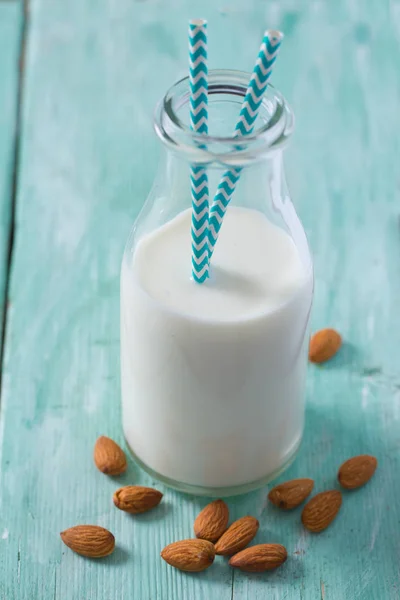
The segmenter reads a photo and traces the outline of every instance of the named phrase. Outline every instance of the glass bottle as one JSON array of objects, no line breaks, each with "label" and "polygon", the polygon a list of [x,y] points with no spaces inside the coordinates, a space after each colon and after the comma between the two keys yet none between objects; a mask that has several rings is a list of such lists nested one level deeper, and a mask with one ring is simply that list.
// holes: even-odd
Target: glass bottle
[{"label": "glass bottle", "polygon": [[[247,72],[221,70],[209,72],[209,136],[200,136],[189,129],[189,88],[187,78],[170,87],[155,112],[155,130],[166,148],[151,192],[128,238],[121,269],[121,349],[123,428],[128,447],[144,470],[179,490],[207,495],[229,495],[255,489],[273,478],[292,462],[301,442],[304,419],[304,385],[307,361],[307,332],[313,292],[313,268],[305,233],[290,199],[284,175],[282,155],[293,129],[293,115],[283,96],[270,85],[262,103],[254,133],[239,141],[232,135],[250,76]],[[206,166],[209,180],[210,204],[225,169],[241,168],[241,175],[226,214],[210,265],[210,278],[200,285],[191,278],[191,217],[190,166]]]}]

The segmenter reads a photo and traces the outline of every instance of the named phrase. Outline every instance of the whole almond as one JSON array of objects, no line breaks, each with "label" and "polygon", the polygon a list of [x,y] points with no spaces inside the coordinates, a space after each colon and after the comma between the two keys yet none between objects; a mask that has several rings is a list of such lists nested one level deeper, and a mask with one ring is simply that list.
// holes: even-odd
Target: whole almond
[{"label": "whole almond", "polygon": [[159,504],[163,495],[160,491],[152,488],[140,486],[125,486],[116,491],[113,496],[113,501],[116,507],[126,512],[133,514],[139,514],[150,510]]},{"label": "whole almond", "polygon": [[300,505],[312,491],[314,484],[314,480],[307,478],[300,479],[296,479],[277,485],[269,492],[268,497],[273,504],[281,509],[288,510],[292,509]]},{"label": "whole almond", "polygon": [[194,523],[194,530],[196,537],[213,542],[217,541],[226,530],[228,525],[229,517],[229,511],[228,507],[224,501],[219,499],[208,504],[198,515]]},{"label": "whole almond", "polygon": [[340,492],[336,490],[332,490],[330,491],[322,492],[313,497],[305,506],[302,513],[302,521],[304,526],[309,530],[313,532],[319,532],[327,528],[329,525],[335,518],[338,513],[342,503],[342,496]]},{"label": "whole almond", "polygon": [[314,363],[322,363],[332,358],[339,350],[342,344],[342,339],[339,333],[335,329],[327,328],[317,332],[311,337],[309,347],[309,360]]},{"label": "whole almond", "polygon": [[278,544],[259,544],[245,549],[231,557],[228,564],[233,567],[238,568],[244,571],[253,572],[260,572],[276,568],[283,564],[287,558],[287,552],[285,546]]},{"label": "whole almond", "polygon": [[257,519],[251,516],[245,516],[234,522],[220,538],[215,545],[215,552],[219,555],[232,555],[243,549],[255,536],[259,527],[259,523]]},{"label": "whole almond", "polygon": [[98,469],[102,472],[108,475],[118,475],[126,471],[127,465],[126,456],[122,449],[111,439],[105,436],[102,436],[97,439],[94,449],[94,461]]},{"label": "whole almond", "polygon": [[197,539],[188,539],[175,542],[170,544],[163,549],[160,556],[170,565],[183,571],[192,572],[199,572],[205,570],[213,563],[215,556],[215,549],[213,544],[209,541]]},{"label": "whole almond", "polygon": [[377,459],[370,455],[359,455],[349,459],[341,465],[338,474],[338,479],[343,488],[350,489],[348,490],[359,488],[368,482],[374,474],[377,467]]},{"label": "whole almond", "polygon": [[93,525],[80,525],[70,528],[60,533],[61,538],[65,545],[75,552],[86,557],[99,558],[106,556],[112,553],[115,547],[115,539],[112,533],[101,527]]}]

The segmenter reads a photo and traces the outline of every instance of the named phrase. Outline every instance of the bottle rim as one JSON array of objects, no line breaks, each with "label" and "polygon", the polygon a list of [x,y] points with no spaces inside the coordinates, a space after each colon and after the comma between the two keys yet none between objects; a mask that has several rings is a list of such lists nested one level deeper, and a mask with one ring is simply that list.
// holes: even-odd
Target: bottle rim
[{"label": "bottle rim", "polygon": [[[250,162],[257,161],[283,148],[287,143],[294,129],[294,114],[283,96],[274,86],[269,85],[262,100],[257,121],[259,125],[251,134],[239,137],[233,133],[227,136],[220,136],[196,133],[189,128],[189,78],[185,77],[173,84],[157,105],[154,117],[154,127],[158,136],[168,149],[185,157],[189,162],[197,164],[223,164],[227,166],[244,166]],[[208,102],[236,102],[238,106],[238,114],[252,74],[235,70],[210,70],[208,78]],[[181,114],[186,109],[187,119],[183,120]]]}]

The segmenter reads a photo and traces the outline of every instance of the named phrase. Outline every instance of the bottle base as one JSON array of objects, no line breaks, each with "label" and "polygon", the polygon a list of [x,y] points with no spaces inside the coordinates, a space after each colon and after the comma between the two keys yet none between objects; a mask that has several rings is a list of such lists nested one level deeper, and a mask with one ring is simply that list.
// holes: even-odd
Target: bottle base
[{"label": "bottle base", "polygon": [[278,469],[255,481],[250,482],[235,486],[225,487],[212,487],[200,486],[184,483],[164,476],[155,471],[145,464],[134,452],[125,438],[126,445],[135,462],[150,476],[158,480],[169,487],[181,492],[193,495],[215,497],[225,497],[244,494],[262,487],[282,474],[295,460],[301,444],[302,435],[292,447],[286,457],[284,462]]}]

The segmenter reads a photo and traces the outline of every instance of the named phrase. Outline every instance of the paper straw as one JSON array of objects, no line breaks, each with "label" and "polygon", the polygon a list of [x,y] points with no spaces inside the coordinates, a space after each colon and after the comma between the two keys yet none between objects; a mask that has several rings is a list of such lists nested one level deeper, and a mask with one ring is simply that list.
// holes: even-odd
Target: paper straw
[{"label": "paper straw", "polygon": [[[207,23],[203,18],[189,21],[189,73],[190,95],[190,128],[198,133],[208,134],[208,80],[207,57]],[[192,205],[192,222],[191,229],[192,251],[192,275],[195,282],[202,283],[208,278],[209,266],[208,232],[209,212],[209,199],[208,176],[205,168],[192,166],[190,170]]]},{"label": "paper straw", "polygon": [[[242,106],[239,118],[235,128],[235,136],[247,136],[252,133],[269,79],[279,50],[283,34],[278,31],[269,30],[265,32],[263,40]],[[236,168],[225,172],[218,186],[209,214],[209,258],[211,259],[227,207],[235,190],[242,168]]]}]

